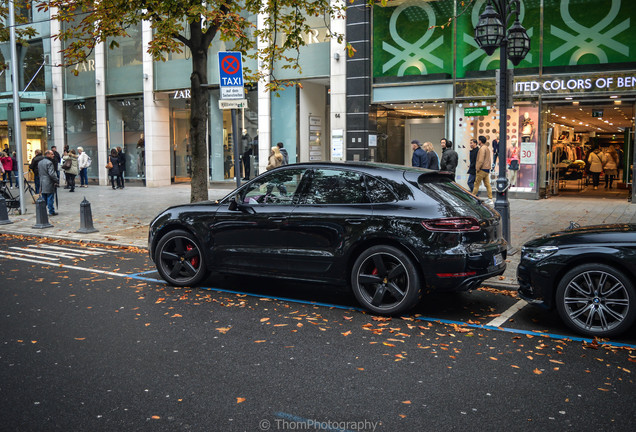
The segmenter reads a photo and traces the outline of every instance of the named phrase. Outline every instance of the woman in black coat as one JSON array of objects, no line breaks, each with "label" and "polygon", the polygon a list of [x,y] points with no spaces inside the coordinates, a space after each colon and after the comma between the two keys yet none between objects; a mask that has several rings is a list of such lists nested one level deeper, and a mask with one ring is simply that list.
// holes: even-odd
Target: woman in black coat
[{"label": "woman in black coat", "polygon": [[124,188],[124,179],[125,167],[126,159],[125,154],[123,151],[121,147],[117,147],[118,159],[119,169],[119,173],[117,181],[118,187],[122,189]]},{"label": "woman in black coat", "polygon": [[117,189],[116,183],[120,174],[119,163],[119,159],[117,150],[113,148],[110,153],[109,162],[113,167],[109,169],[109,173],[111,184],[113,190]]}]

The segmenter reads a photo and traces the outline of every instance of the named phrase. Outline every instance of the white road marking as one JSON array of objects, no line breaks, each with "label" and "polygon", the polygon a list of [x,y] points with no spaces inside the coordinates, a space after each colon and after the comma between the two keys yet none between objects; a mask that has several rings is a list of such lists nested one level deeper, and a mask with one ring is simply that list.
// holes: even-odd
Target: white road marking
[{"label": "white road marking", "polygon": [[498,317],[497,317],[490,322],[486,324],[488,326],[499,327],[509,319],[516,313],[528,304],[525,300],[520,300],[512,306]]},{"label": "white road marking", "polygon": [[59,261],[59,258],[53,257],[45,257],[37,255],[31,255],[24,253],[5,251],[0,251],[0,253],[10,254],[11,255],[15,255],[23,257],[43,259]]},{"label": "white road marking", "polygon": [[35,253],[43,255],[47,255],[65,258],[71,259],[78,258],[82,256],[81,254],[70,253],[56,252],[51,251],[49,252],[37,249],[32,248],[10,247],[10,249],[27,252],[31,253]]},{"label": "white road marking", "polygon": [[4,252],[0,251],[0,258],[5,258],[13,260],[18,260],[38,264],[52,266],[77,270],[108,275],[113,276],[120,277],[131,278],[131,275],[113,272],[99,269],[87,268],[59,263],[55,263],[33,259],[17,257],[9,255],[3,255]]},{"label": "white road marking", "polygon": [[72,252],[76,252],[80,254],[91,255],[102,255],[106,253],[102,251],[93,251],[91,247],[91,249],[86,248],[84,249],[80,249],[68,247],[62,247],[56,246],[39,244],[41,245],[29,246],[30,247],[41,249],[41,248],[57,250]]}]

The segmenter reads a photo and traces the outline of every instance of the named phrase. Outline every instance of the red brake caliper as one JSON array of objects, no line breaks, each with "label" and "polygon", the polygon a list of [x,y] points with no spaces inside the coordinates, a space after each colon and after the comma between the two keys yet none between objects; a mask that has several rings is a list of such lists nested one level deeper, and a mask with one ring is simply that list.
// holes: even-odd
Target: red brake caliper
[{"label": "red brake caliper", "polygon": [[[197,268],[199,263],[199,257],[197,256],[193,257],[190,260],[191,265],[195,268]],[[186,247],[186,251],[190,251],[194,249],[192,245],[190,244],[189,243]]]},{"label": "red brake caliper", "polygon": [[374,275],[378,275],[378,271],[377,268],[374,268],[374,269],[371,274]]}]

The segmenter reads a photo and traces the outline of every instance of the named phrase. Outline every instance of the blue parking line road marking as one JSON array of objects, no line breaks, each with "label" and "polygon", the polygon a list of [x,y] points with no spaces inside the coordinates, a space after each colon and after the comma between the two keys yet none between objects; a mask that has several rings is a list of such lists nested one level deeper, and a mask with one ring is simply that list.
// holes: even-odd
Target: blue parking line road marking
[{"label": "blue parking line road marking", "polygon": [[146,271],[144,272],[136,273],[135,276],[137,275],[141,275],[154,273],[158,273],[159,272],[155,269],[153,270]]},{"label": "blue parking line road marking", "polygon": [[[415,319],[428,322],[436,322],[441,324],[456,325],[465,327],[510,333],[530,335],[537,337],[543,337],[560,340],[579,342],[594,343],[595,339],[581,337],[560,335],[550,333],[501,327],[495,327],[487,325],[464,323],[466,322],[448,320],[437,318],[415,317]],[[617,342],[608,342],[596,340],[596,343],[603,346],[636,349],[636,345]]]}]

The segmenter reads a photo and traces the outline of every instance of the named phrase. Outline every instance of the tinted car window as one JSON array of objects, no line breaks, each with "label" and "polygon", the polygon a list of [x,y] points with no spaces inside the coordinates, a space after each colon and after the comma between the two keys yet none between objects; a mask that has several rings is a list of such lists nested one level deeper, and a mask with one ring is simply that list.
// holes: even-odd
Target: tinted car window
[{"label": "tinted car window", "polygon": [[352,171],[343,170],[315,169],[305,196],[304,203],[309,204],[348,204],[369,203],[363,176],[359,173]]},{"label": "tinted car window", "polygon": [[280,205],[288,205],[292,203],[294,195],[296,192],[306,169],[289,169],[270,173],[261,179],[250,184],[248,188],[242,191],[242,198],[244,203],[251,204]]},{"label": "tinted car window", "polygon": [[452,206],[461,206],[469,204],[473,205],[477,203],[478,199],[471,195],[463,188],[454,182],[441,180],[443,181],[428,182],[420,183],[419,185],[421,189],[429,195],[437,198],[439,201],[444,202]]},{"label": "tinted car window", "polygon": [[389,187],[381,181],[376,178],[367,176],[366,179],[367,189],[367,193],[369,198],[372,203],[385,203],[392,202],[396,201],[396,197]]}]

